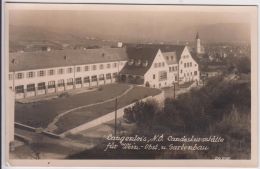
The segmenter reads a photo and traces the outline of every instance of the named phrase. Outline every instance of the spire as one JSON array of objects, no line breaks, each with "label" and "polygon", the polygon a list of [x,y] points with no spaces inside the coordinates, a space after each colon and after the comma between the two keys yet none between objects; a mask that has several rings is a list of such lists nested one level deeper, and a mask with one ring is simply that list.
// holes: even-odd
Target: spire
[{"label": "spire", "polygon": [[199,33],[197,31],[196,38],[197,39],[199,39]]}]

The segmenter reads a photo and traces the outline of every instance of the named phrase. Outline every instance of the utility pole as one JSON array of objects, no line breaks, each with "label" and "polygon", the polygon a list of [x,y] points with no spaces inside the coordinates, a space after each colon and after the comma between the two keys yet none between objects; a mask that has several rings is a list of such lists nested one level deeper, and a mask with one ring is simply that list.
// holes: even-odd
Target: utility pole
[{"label": "utility pole", "polygon": [[174,88],[174,94],[173,97],[175,101],[175,95],[176,89],[175,84],[176,86],[175,82],[173,86]]},{"label": "utility pole", "polygon": [[118,103],[117,98],[116,96],[115,103],[115,129],[114,134],[116,137],[117,125],[117,111]]},{"label": "utility pole", "polygon": [[76,74],[75,76],[76,72],[75,73],[76,69],[75,67],[76,67],[74,64],[73,69],[74,69],[73,72],[74,73],[73,76],[73,89],[77,88],[76,87],[76,77],[75,79]]}]

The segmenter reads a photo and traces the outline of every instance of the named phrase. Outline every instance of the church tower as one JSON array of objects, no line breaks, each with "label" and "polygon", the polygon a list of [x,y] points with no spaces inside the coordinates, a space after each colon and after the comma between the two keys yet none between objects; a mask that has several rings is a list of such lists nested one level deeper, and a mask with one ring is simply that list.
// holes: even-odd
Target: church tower
[{"label": "church tower", "polygon": [[197,31],[196,38],[196,53],[199,54],[203,51],[201,51],[201,46],[200,41],[199,34]]}]

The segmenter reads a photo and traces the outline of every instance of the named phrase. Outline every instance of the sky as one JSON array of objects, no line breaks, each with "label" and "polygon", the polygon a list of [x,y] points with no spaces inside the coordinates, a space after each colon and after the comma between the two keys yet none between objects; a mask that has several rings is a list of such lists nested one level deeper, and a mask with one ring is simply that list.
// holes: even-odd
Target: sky
[{"label": "sky", "polygon": [[[241,37],[248,36],[249,32],[250,23],[248,15],[242,12],[241,13],[233,11],[223,12],[202,12],[198,10],[193,12],[188,11],[174,10],[161,11],[159,10],[136,10],[132,11],[128,10],[97,10],[28,10],[11,10],[9,14],[9,21],[10,25],[23,26],[31,26],[63,33],[69,32],[83,36],[93,36],[108,39],[131,40],[129,41],[142,40],[155,40],[162,41],[168,39],[188,40],[193,39],[197,31],[207,32],[204,36],[205,39],[210,39],[210,34],[207,29],[219,27],[223,25],[234,24],[234,23],[238,24],[247,25],[247,30],[242,30]],[[222,36],[233,32],[224,32],[221,30]]]}]

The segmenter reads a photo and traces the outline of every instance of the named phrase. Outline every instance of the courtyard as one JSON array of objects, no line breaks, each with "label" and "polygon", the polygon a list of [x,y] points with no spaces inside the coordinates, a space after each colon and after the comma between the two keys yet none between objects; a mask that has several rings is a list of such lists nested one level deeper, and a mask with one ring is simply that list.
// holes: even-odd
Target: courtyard
[{"label": "courtyard", "polygon": [[[57,128],[52,131],[60,135],[60,133],[78,126],[82,124],[93,120],[110,112],[114,111],[115,107],[115,98],[118,97],[118,108],[123,107],[136,101],[149,96],[153,96],[159,94],[161,91],[158,89],[147,88],[139,86],[133,86],[126,84],[110,84],[108,85],[100,86],[97,90],[75,94],[70,95],[70,94],[61,97],[29,103],[16,103],[15,108],[15,121],[23,124],[38,128],[47,128],[49,124],[53,122]],[[55,118],[65,112],[68,112],[63,115],[54,121]]]}]

